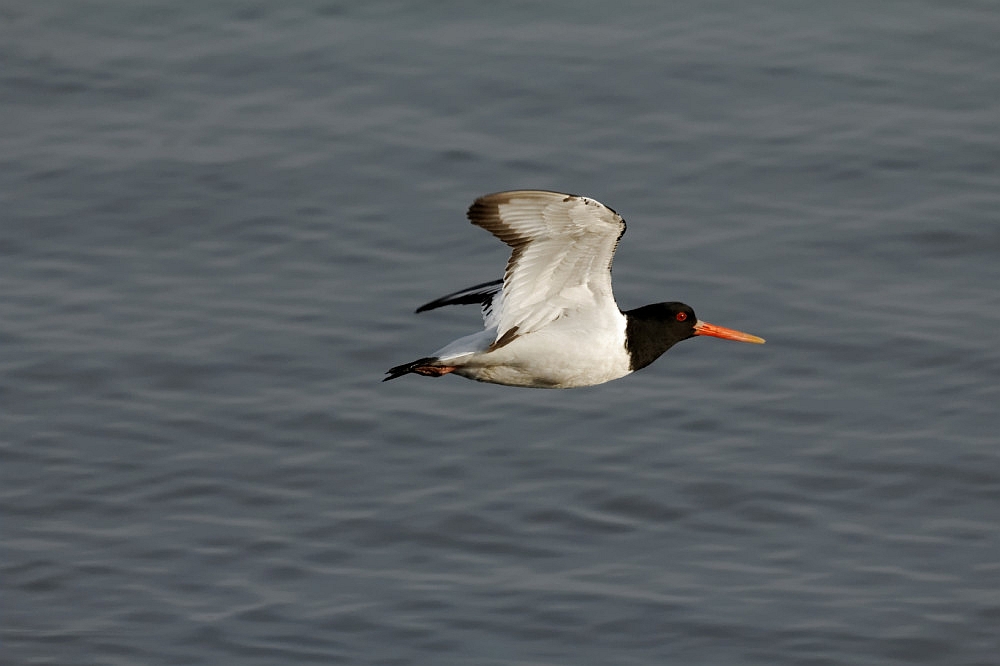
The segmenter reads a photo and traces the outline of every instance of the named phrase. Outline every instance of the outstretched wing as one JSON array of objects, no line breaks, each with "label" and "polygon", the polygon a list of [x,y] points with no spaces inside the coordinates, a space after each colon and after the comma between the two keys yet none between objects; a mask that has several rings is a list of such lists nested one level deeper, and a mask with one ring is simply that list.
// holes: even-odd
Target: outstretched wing
[{"label": "outstretched wing", "polygon": [[480,304],[486,328],[490,328],[495,325],[493,314],[496,310],[495,305],[502,287],[503,279],[479,284],[447,295],[425,304],[416,309],[416,313],[435,309],[449,305]]},{"label": "outstretched wing", "polygon": [[610,312],[619,313],[611,287],[611,264],[617,244],[626,227],[624,220],[615,211],[590,198],[540,190],[520,190],[491,194],[478,198],[469,209],[468,216],[472,223],[489,231],[513,249],[506,268],[500,297],[493,302],[492,320],[498,331],[492,348],[503,346],[516,337],[538,329],[559,318],[570,316],[596,316]]}]

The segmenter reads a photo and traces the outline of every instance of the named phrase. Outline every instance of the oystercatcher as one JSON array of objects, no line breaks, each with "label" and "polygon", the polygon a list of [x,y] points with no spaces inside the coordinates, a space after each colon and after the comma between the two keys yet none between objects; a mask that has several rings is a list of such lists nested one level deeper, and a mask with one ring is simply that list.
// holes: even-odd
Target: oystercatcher
[{"label": "oystercatcher", "polygon": [[569,388],[600,384],[645,368],[676,343],[695,336],[710,336],[751,343],[765,343],[760,337],[699,321],[691,307],[679,302],[657,303],[622,312],[613,297],[610,266],[618,243],[627,228],[624,219],[612,209],[588,197],[538,190],[517,190],[491,194],[478,198],[467,211],[470,222],[487,230],[512,248],[503,279],[476,285],[424,304],[417,312],[450,305],[480,303],[486,329],[450,343],[432,355],[389,369],[383,382],[410,373],[434,377],[452,373],[479,381],[520,387]]}]

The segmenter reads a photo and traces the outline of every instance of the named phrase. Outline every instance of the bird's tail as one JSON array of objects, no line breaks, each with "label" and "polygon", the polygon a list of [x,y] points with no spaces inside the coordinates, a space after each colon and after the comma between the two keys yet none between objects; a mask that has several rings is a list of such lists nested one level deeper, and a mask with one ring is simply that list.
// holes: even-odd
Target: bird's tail
[{"label": "bird's tail", "polygon": [[387,375],[382,381],[388,381],[410,373],[420,374],[424,376],[439,377],[454,371],[456,366],[441,365],[439,357],[425,357],[415,361],[390,368],[386,373]]}]

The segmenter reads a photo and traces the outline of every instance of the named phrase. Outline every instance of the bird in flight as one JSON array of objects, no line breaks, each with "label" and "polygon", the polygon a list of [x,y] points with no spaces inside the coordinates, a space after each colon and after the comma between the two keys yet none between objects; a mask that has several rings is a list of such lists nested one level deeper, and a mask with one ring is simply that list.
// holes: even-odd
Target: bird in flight
[{"label": "bird in flight", "polygon": [[485,330],[455,340],[430,356],[388,369],[384,382],[410,373],[433,377],[454,374],[479,381],[514,386],[540,388],[568,388],[597,385],[643,369],[678,342],[696,336],[709,336],[750,343],[765,343],[763,338],[698,320],[691,306],[678,302],[657,303],[622,312],[614,299],[611,280],[612,257],[626,228],[625,220],[612,209],[588,197],[538,190],[512,190],[478,197],[468,210],[468,219],[513,248],[503,278],[457,291],[419,307],[417,313],[456,304],[481,304]]}]

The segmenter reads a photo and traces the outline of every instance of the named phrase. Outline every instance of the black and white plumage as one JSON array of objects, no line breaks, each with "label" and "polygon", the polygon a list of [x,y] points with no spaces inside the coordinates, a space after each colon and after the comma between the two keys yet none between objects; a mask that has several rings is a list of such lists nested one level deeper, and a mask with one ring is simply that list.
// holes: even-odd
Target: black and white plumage
[{"label": "black and white plumage", "polygon": [[617,244],[627,227],[623,218],[607,206],[586,197],[539,190],[517,190],[486,195],[476,200],[468,210],[469,221],[493,234],[512,248],[503,279],[470,287],[421,306],[417,312],[455,304],[482,304],[485,330],[458,339],[431,355],[390,369],[384,381],[410,373],[433,376],[452,373],[480,381],[535,388],[567,388],[594,385],[622,377],[649,364],[677,342],[700,334],[747,342],[764,343],[762,338],[698,321],[690,307],[681,303],[660,303],[622,312],[614,300],[611,281],[611,264]]}]

